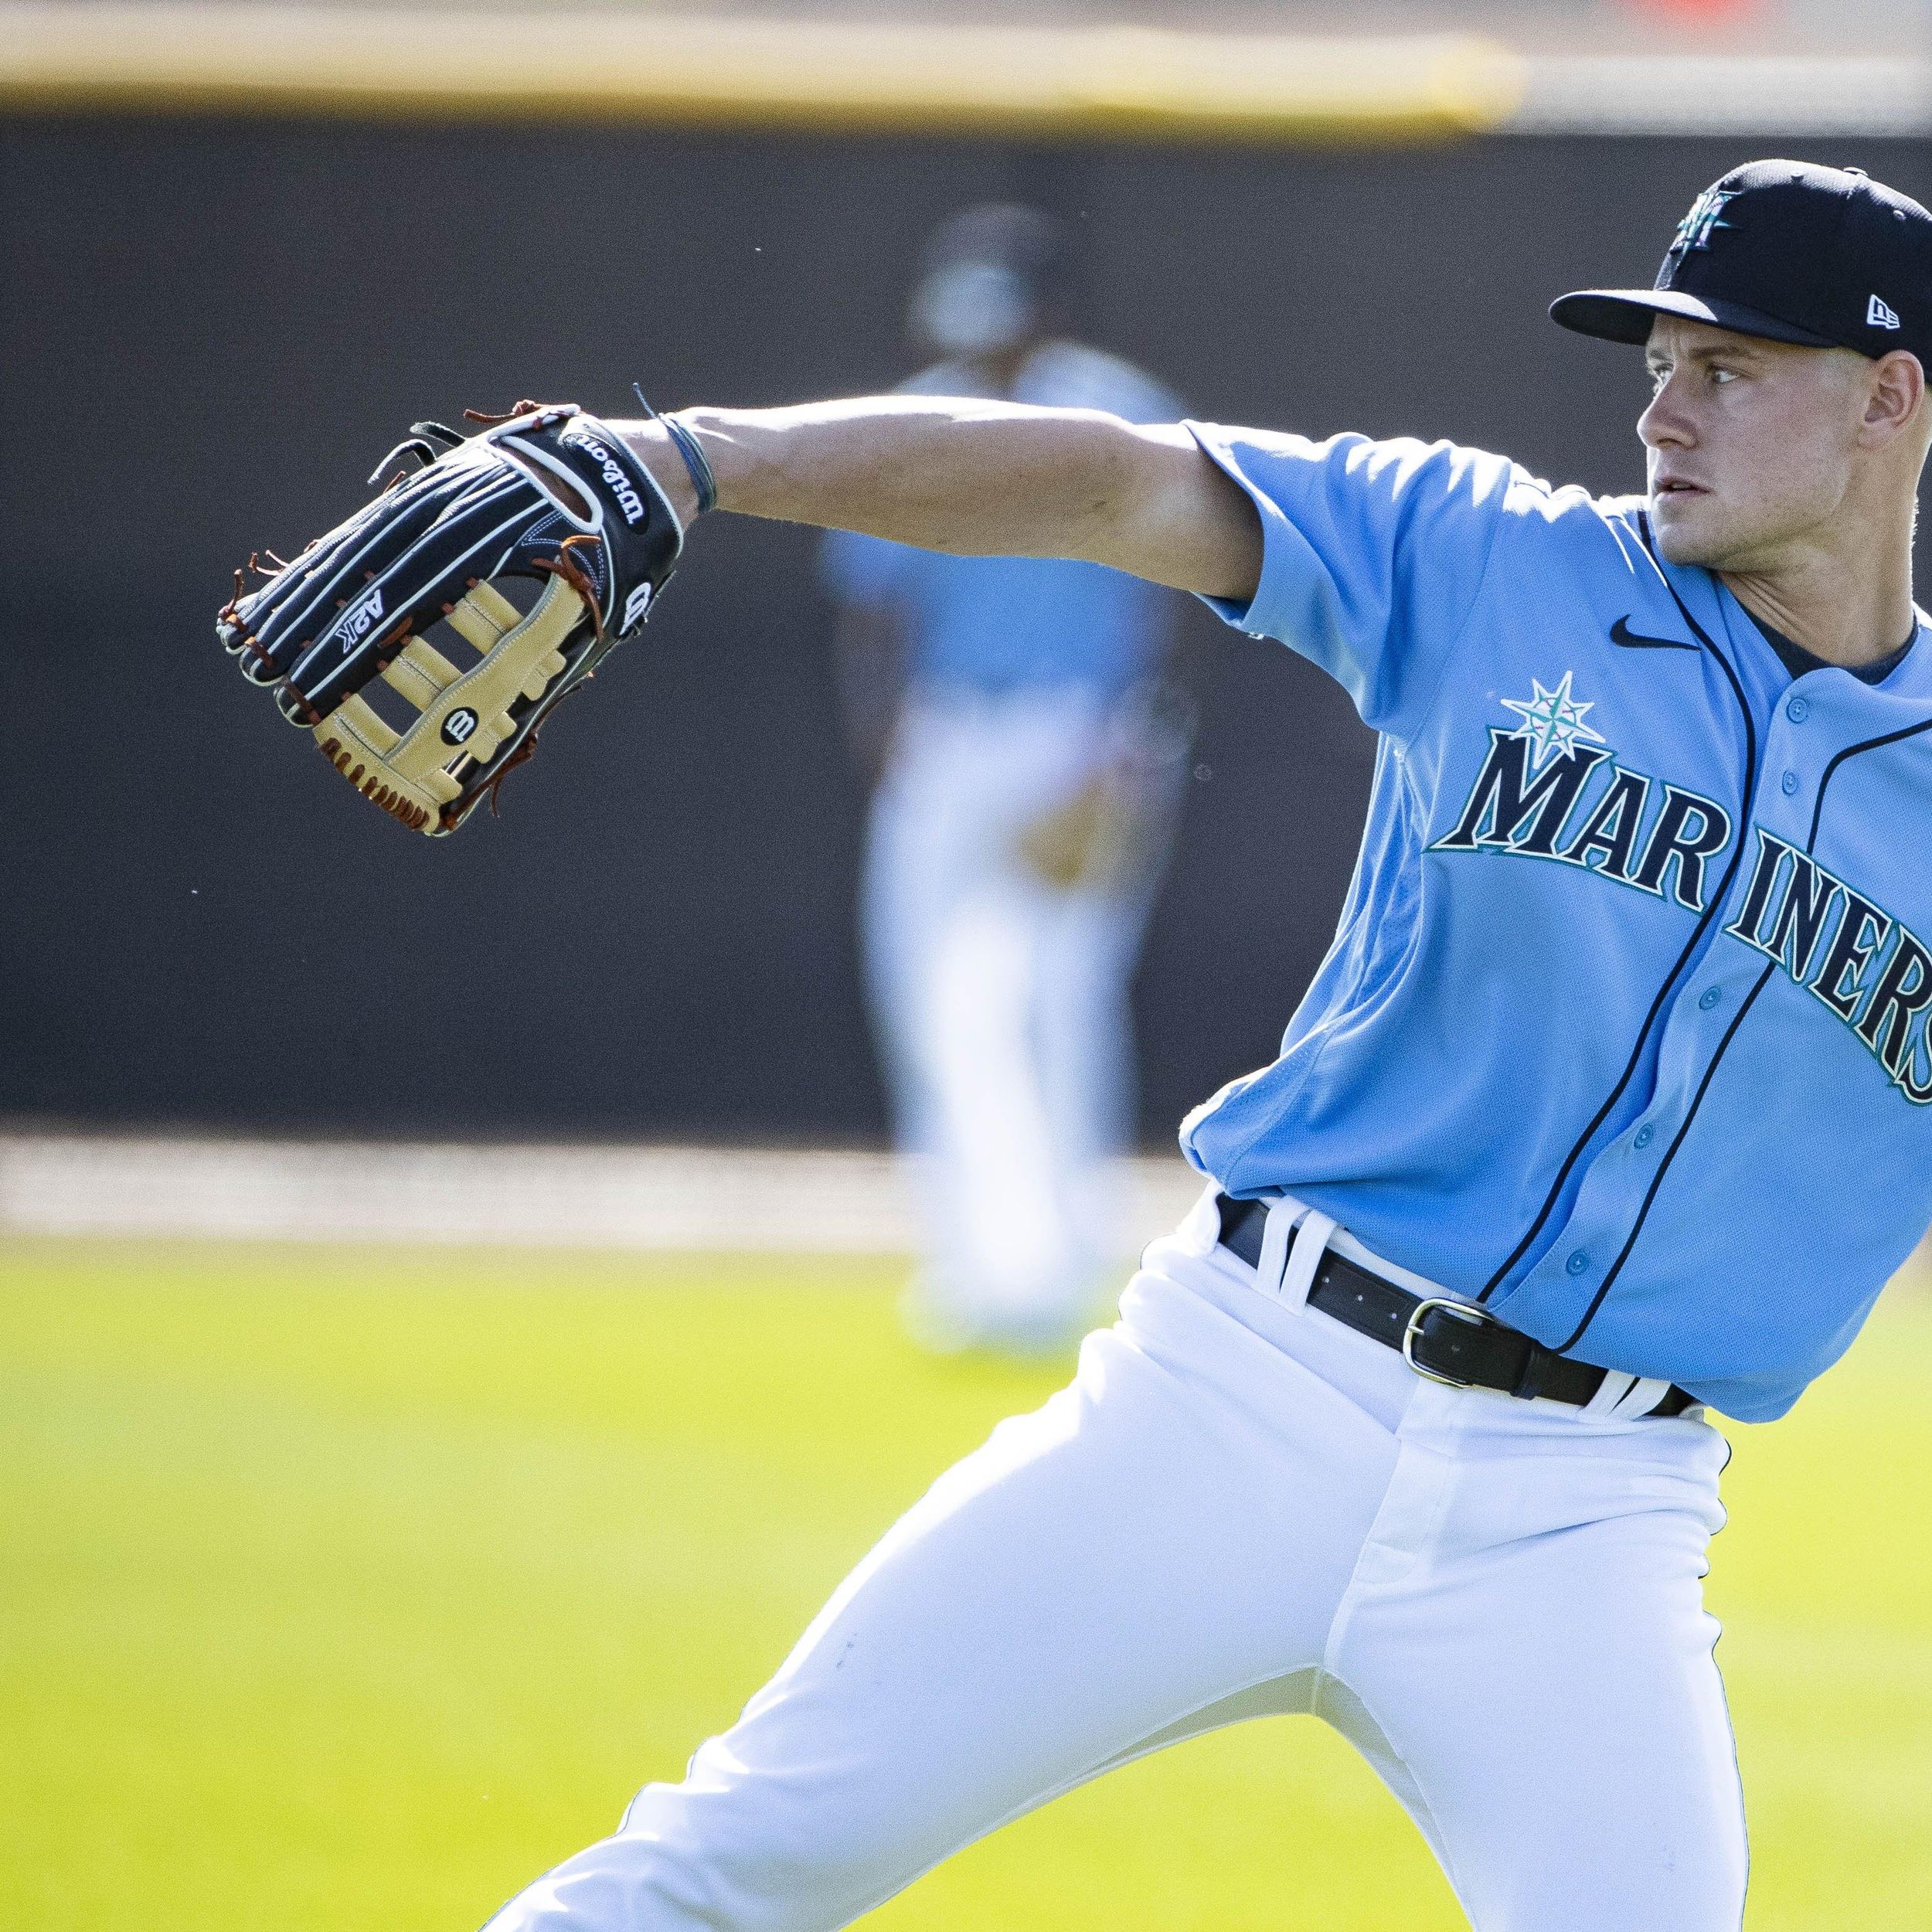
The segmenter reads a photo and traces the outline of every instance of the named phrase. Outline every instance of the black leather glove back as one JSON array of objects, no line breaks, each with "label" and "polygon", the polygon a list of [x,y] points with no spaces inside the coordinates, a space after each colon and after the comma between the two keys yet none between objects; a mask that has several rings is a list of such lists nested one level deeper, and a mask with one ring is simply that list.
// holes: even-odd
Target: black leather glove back
[{"label": "black leather glove back", "polygon": [[[525,404],[477,436],[422,422],[384,462],[413,454],[424,467],[394,478],[382,494],[248,592],[238,571],[236,595],[217,616],[217,635],[251,681],[272,689],[284,717],[312,733],[333,765],[400,822],[434,835],[452,832],[534,747],[537,726],[614,645],[638,630],[680,556],[683,533],[666,498],[645,467],[607,426],[573,406]],[[417,715],[399,730],[359,693],[379,675]],[[424,635],[440,624],[477,655],[460,667]],[[519,607],[492,580],[529,579],[545,587],[532,608]]]}]

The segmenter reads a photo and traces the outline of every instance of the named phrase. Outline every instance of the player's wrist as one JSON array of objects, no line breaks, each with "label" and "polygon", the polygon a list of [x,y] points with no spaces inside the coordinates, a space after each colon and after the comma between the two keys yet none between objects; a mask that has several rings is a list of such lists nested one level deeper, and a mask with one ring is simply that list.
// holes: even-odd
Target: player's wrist
[{"label": "player's wrist", "polygon": [[706,506],[701,502],[698,485],[692,468],[662,417],[648,420],[628,420],[611,422],[610,427],[649,471],[669,504],[681,529],[687,531]]},{"label": "player's wrist", "polygon": [[716,507],[718,501],[717,482],[708,456],[695,430],[676,413],[669,413],[661,419],[675,451],[682,460],[694,492],[696,514],[701,515]]}]

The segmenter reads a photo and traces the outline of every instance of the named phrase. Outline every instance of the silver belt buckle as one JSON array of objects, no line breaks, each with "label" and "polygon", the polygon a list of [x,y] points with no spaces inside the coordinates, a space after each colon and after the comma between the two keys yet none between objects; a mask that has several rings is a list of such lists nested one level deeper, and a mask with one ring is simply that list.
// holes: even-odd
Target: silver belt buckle
[{"label": "silver belt buckle", "polygon": [[1400,1347],[1404,1362],[1418,1376],[1449,1388],[1465,1390],[1478,1385],[1434,1370],[1417,1361],[1413,1351],[1423,1321],[1430,1311],[1441,1308],[1472,1327],[1502,1325],[1499,1318],[1483,1306],[1444,1297],[1430,1297],[1420,1300],[1406,1321]]}]

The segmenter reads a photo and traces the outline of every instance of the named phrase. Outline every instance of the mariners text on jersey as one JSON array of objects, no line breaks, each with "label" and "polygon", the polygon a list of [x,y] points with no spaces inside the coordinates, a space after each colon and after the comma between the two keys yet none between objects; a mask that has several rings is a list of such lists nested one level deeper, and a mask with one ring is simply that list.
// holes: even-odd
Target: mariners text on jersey
[{"label": "mariners text on jersey", "polygon": [[1441,444],[1301,437],[1191,424],[1197,439],[1255,502],[1266,532],[1263,578],[1250,605],[1216,605],[1238,628],[1284,641],[1339,679],[1381,740],[1362,853],[1335,940],[1270,1067],[1232,1083],[1188,1118],[1182,1144],[1196,1166],[1239,1195],[1287,1190],[1333,1216],[1376,1251],[1488,1306],[1548,1345],[1611,1367],[1675,1381],[1741,1419],[1776,1416],[1845,1348],[1932,1216],[1932,876],[1916,858],[1932,830],[1932,651],[1920,643],[1876,685],[1835,668],[1792,678],[1749,615],[1712,573],[1664,563],[1651,546],[1641,502],[1550,488],[1500,458]]}]

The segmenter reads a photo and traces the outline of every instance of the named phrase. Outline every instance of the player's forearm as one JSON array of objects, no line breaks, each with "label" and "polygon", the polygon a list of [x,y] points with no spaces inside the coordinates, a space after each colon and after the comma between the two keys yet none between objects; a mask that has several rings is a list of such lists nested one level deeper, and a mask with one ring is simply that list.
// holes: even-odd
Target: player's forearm
[{"label": "player's forearm", "polygon": [[[1251,593],[1259,573],[1260,534],[1253,509],[1179,427],[1140,427],[1097,411],[1042,409],[995,401],[888,396],[762,410],[689,410],[679,416],[698,440],[716,478],[719,507],[740,513],[849,529],[952,554],[1060,556],[1104,563],[1176,587],[1237,597]],[[682,516],[696,509],[696,496],[683,464],[661,424],[630,422],[617,425],[668,488]]]}]

